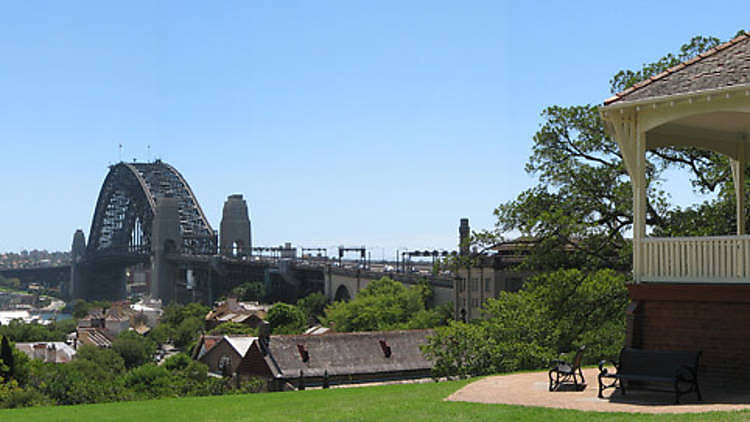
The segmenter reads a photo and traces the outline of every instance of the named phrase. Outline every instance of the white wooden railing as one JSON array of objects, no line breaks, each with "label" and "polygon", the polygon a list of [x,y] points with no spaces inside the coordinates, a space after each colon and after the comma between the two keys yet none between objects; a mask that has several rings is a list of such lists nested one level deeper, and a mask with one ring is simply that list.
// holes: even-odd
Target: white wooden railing
[{"label": "white wooden railing", "polygon": [[713,282],[717,283],[736,282],[750,282],[750,235],[734,236],[694,237],[659,238],[647,238],[641,242],[642,263],[636,271],[635,278],[640,281],[687,282]]}]

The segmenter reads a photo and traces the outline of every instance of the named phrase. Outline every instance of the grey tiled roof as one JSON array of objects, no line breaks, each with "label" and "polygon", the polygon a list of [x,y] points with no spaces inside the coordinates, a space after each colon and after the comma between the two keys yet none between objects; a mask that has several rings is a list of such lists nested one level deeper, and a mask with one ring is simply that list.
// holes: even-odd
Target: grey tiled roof
[{"label": "grey tiled roof", "polygon": [[730,41],[715,47],[691,59],[650,78],[640,82],[625,90],[618,93],[604,101],[604,105],[610,105],[673,95],[695,93],[707,90],[750,84],[750,35],[743,33]]},{"label": "grey tiled roof", "polygon": [[[336,333],[322,336],[300,335],[289,335],[271,336],[269,344],[270,353],[264,357],[274,376],[286,378],[299,376],[299,371],[303,369],[305,377],[322,377],[325,371],[331,376],[371,374],[428,370],[434,365],[423,356],[419,346],[426,343],[426,337],[434,334],[434,330],[403,330],[399,331]],[[298,345],[302,346],[307,351],[309,358],[308,362],[303,361]],[[386,357],[379,340],[384,341],[391,351],[390,357]]]}]

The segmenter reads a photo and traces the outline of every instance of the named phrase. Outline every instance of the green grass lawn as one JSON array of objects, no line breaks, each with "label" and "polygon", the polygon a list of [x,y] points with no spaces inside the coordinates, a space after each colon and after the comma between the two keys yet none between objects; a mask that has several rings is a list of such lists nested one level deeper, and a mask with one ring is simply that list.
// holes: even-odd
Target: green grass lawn
[{"label": "green grass lawn", "polygon": [[505,405],[447,402],[441,400],[469,381],[454,381],[437,383],[397,385],[293,392],[173,399],[72,406],[0,410],[0,421],[48,422],[57,421],[89,421],[94,422],[117,421],[215,421],[219,422],[248,421],[422,421],[444,420],[453,422],[464,421],[495,421],[499,420],[550,421],[729,421],[750,420],[750,411],[734,412],[717,412],[700,414],[654,415],[588,412]]}]

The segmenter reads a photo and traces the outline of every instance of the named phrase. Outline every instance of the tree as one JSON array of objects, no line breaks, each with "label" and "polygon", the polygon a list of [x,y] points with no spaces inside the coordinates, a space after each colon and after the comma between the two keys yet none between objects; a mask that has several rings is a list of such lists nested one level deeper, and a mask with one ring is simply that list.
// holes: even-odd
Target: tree
[{"label": "tree", "polygon": [[[503,242],[503,233],[517,232],[532,242],[526,265],[537,269],[574,268],[590,269],[611,268],[627,272],[631,265],[631,246],[623,236],[632,225],[632,190],[616,142],[606,134],[603,122],[595,105],[566,106],[551,106],[542,112],[543,123],[533,139],[533,150],[526,167],[526,172],[537,175],[539,184],[522,192],[515,200],[500,205],[495,211],[497,221],[496,230],[473,236],[476,242],[486,247]],[[714,152],[688,148],[660,148],[647,153],[647,210],[646,223],[662,234],[688,234],[702,231],[701,227],[708,227],[720,234],[730,233],[729,223],[734,206],[728,160]],[[718,38],[697,36],[681,47],[677,54],[668,54],[636,71],[624,70],[617,73],[610,82],[611,91],[615,93],[713,47],[719,43]],[[697,191],[719,193],[718,199],[685,209],[669,208],[669,196],[660,189],[659,182],[665,170],[671,168],[688,169],[691,182]]]},{"label": "tree", "polygon": [[229,321],[220,324],[210,331],[210,335],[230,335],[234,334],[245,335],[254,334],[256,331],[256,329],[247,325],[240,323]]},{"label": "tree", "polygon": [[385,330],[415,328],[428,328],[445,322],[445,307],[428,310],[425,304],[425,299],[431,296],[431,290],[425,282],[408,288],[401,283],[385,277],[370,283],[352,300],[348,302],[336,302],[325,308],[325,322],[339,332]]},{"label": "tree", "polygon": [[9,381],[11,376],[14,372],[14,367],[13,350],[7,337],[3,336],[0,345],[0,377],[4,380]]},{"label": "tree", "polygon": [[80,319],[84,318],[88,315],[89,311],[89,304],[85,300],[81,299],[76,299],[73,305],[73,309],[72,314],[75,319]]},{"label": "tree", "polygon": [[173,337],[172,339],[176,347],[187,350],[191,344],[195,341],[201,332],[204,326],[203,319],[193,316],[189,316],[180,322],[180,324],[175,328]]},{"label": "tree", "polygon": [[482,308],[484,318],[472,323],[451,322],[447,327],[439,327],[423,349],[426,356],[435,361],[434,372],[435,376],[456,375],[475,375],[543,368],[561,353],[577,349],[580,345],[586,345],[585,362],[594,363],[604,358],[615,358],[624,341],[625,323],[625,307],[628,301],[624,276],[611,270],[585,273],[575,269],[542,274],[529,279],[522,290],[514,293],[502,292],[499,297],[489,299]]},{"label": "tree", "polygon": [[249,283],[244,283],[237,287],[232,290],[232,294],[236,297],[241,301],[254,301],[261,302],[265,296],[265,288],[263,282],[251,282]]},{"label": "tree", "polygon": [[268,313],[268,321],[271,326],[272,332],[276,334],[298,334],[303,332],[306,327],[306,317],[303,311],[293,305],[279,302],[272,306]]},{"label": "tree", "polygon": [[149,339],[141,336],[133,331],[122,331],[112,343],[112,349],[122,357],[126,368],[130,369],[144,364],[148,362],[152,361],[157,346]]},{"label": "tree", "polygon": [[302,310],[305,314],[309,323],[313,324],[320,320],[324,313],[324,310],[329,301],[327,296],[319,292],[315,292],[297,300],[296,306]]}]

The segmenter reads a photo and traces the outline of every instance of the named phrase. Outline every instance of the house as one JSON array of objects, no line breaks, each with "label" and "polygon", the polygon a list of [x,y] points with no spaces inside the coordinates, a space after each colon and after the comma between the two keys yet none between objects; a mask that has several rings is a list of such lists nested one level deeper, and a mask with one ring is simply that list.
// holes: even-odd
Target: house
[{"label": "house", "polygon": [[[608,132],[617,142],[633,187],[633,283],[628,286],[630,300],[626,345],[645,349],[702,350],[699,377],[714,385],[739,385],[736,381],[750,376],[750,344],[747,340],[747,327],[750,323],[750,237],[746,233],[746,183],[747,163],[750,158],[750,35],[742,33],[733,39],[616,94],[605,101],[600,111]],[[659,238],[648,236],[646,224],[647,202],[646,151],[661,147],[689,147],[712,151],[728,157],[735,188],[736,206],[736,235],[716,232],[714,236]]]},{"label": "house", "polygon": [[66,363],[72,360],[76,353],[76,350],[72,347],[64,342],[31,342],[29,343],[15,343],[16,348],[26,354],[29,358],[41,360],[48,363]]},{"label": "house", "polygon": [[208,332],[223,323],[228,322],[240,323],[252,328],[256,328],[266,317],[271,305],[260,304],[257,302],[241,302],[234,298],[229,298],[225,301],[220,303],[205,316],[205,327]]},{"label": "house", "polygon": [[83,327],[79,326],[76,331],[75,336],[75,344],[78,345],[90,344],[99,347],[110,348],[115,337],[111,332],[105,329],[97,327]]},{"label": "house", "polygon": [[[257,341],[257,337],[238,335],[227,335],[223,336],[203,336],[195,349],[194,358],[200,362],[207,365],[210,372],[227,376],[238,372],[238,368],[253,342]],[[217,341],[216,337],[220,337]]]},{"label": "house", "polygon": [[197,360],[209,366],[211,372],[227,375],[233,373],[243,376],[265,378],[269,380],[269,390],[282,390],[289,383],[296,385],[301,381],[306,385],[326,385],[360,383],[422,378],[430,376],[433,363],[422,355],[420,346],[427,343],[427,337],[433,334],[433,330],[402,330],[394,331],[343,333],[332,333],[324,335],[279,335],[254,337],[246,336],[225,336]]},{"label": "house", "polygon": [[112,343],[119,333],[130,329],[131,325],[131,321],[137,313],[123,304],[113,304],[113,306],[107,309],[92,309],[87,316],[79,321],[76,331],[76,344],[90,344],[100,347],[111,347]]}]

